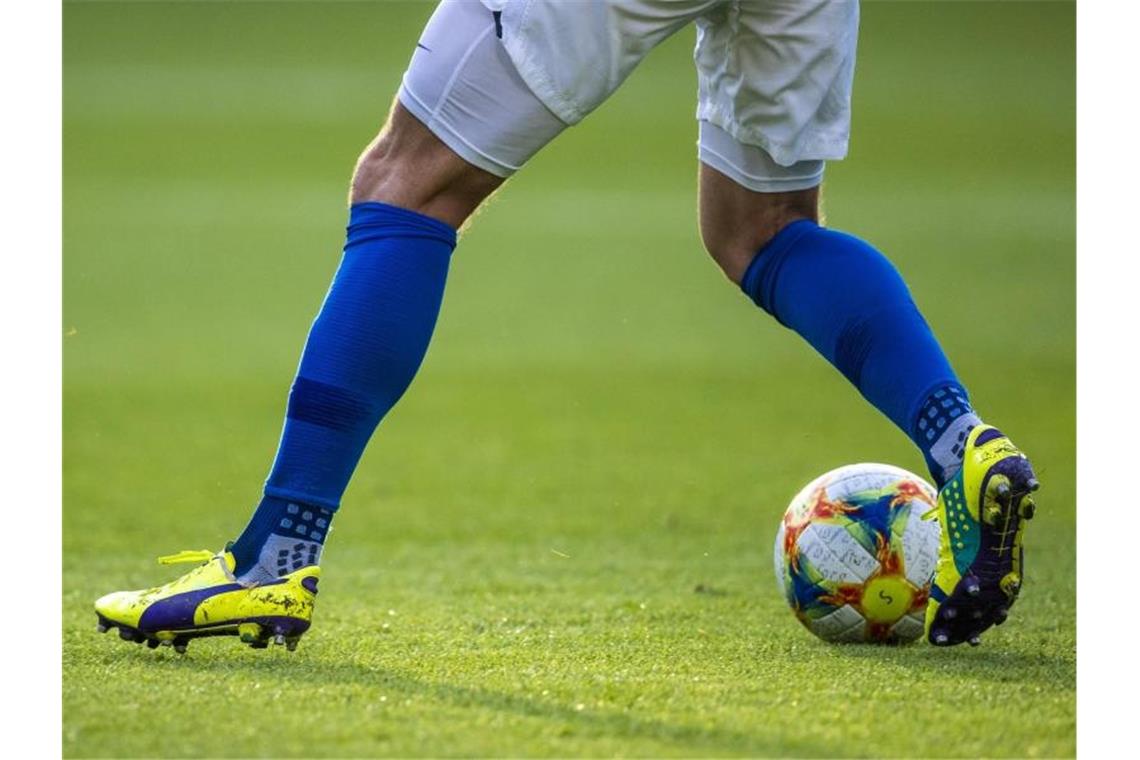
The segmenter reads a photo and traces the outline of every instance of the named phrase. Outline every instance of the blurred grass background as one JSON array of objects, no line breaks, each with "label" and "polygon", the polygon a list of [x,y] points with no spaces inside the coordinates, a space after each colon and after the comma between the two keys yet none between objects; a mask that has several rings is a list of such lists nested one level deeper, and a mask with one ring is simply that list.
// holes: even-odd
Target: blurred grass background
[{"label": "blurred grass background", "polygon": [[804,344],[757,311],[703,255],[696,229],[693,31],[684,30],[654,52],[616,97],[538,156],[473,222],[456,253],[437,334],[420,376],[367,451],[329,544],[315,627],[296,654],[250,651],[231,641],[196,642],[185,659],[94,636],[90,602],[102,592],[164,580],[152,557],[184,548],[217,548],[239,531],[266,475],[301,344],[340,256],[348,175],[358,152],[380,126],[431,3],[88,3],[64,3],[65,326],[64,745],[67,756],[652,755],[1060,756],[1075,753],[1075,145],[1074,6],[1069,3],[865,2],[850,157],[827,168],[827,223],[874,241],[901,269],[985,417],[1016,435],[1046,482],[1027,549],[1028,587],[1009,624],[990,633],[981,649],[825,647],[800,628],[772,588],[769,550],[778,515],[802,483],[840,463],[880,460],[923,471],[913,447]]}]

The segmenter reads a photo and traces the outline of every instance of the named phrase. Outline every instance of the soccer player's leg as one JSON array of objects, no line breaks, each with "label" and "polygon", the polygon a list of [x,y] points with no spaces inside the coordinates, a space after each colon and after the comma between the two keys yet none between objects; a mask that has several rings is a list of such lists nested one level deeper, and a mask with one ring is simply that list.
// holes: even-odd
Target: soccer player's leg
[{"label": "soccer player's leg", "polygon": [[259,649],[273,641],[293,648],[310,626],[320,575],[320,557],[343,493],[374,429],[408,387],[424,356],[438,314],[456,229],[503,180],[461,159],[397,103],[381,135],[363,152],[353,176],[347,240],[340,266],[308,336],[288,398],[286,418],[277,454],[261,500],[243,532],[220,552],[192,551],[160,559],[162,563],[199,562],[193,571],[159,588],[111,593],[95,602],[99,630],[117,628],[122,639],[155,646],[167,644],[182,652],[193,637],[230,634]]},{"label": "soccer player's leg", "polygon": [[1027,459],[1000,431],[982,423],[934,335],[914,303],[897,269],[869,243],[818,224],[818,185],[796,188],[820,180],[822,161],[807,161],[780,167],[755,146],[738,146],[737,152],[754,160],[725,161],[733,151],[708,133],[716,128],[702,124],[702,146],[717,143],[716,155],[702,150],[700,209],[702,236],[708,249],[725,273],[760,307],[803,337],[920,447],[940,491],[937,514],[943,525],[941,551],[926,622],[929,641],[936,644],[978,643],[981,632],[1004,621],[1020,589],[1024,520],[1033,516],[1034,504],[1030,494],[1039,486]]},{"label": "soccer player's leg", "polygon": [[122,639],[156,646],[168,643],[183,652],[191,638],[230,634],[258,648],[272,641],[293,647],[310,626],[320,575],[320,557],[343,493],[375,428],[408,388],[425,355],[439,311],[457,229],[510,174],[565,127],[523,84],[495,35],[495,18],[478,3],[444,2],[426,27],[386,126],[360,157],[352,179],[347,237],[340,266],[308,336],[290,393],[280,444],[260,502],[242,534],[221,551],[185,551],[160,561],[200,563],[190,572],[161,587],[108,594],[95,602],[99,630],[117,628]]},{"label": "soccer player's leg", "polygon": [[920,447],[940,492],[936,513],[942,524],[941,552],[926,618],[927,638],[934,644],[978,643],[981,632],[1003,621],[1021,589],[1023,522],[1034,514],[1031,493],[1038,485],[1027,459],[1001,432],[983,423],[894,265],[866,241],[819,225],[816,205],[825,161],[846,156],[859,14],[858,4],[803,0],[793,4],[761,3],[722,8],[698,20],[697,63],[699,86],[702,233],[708,248],[728,276],[763,309],[804,338]]}]

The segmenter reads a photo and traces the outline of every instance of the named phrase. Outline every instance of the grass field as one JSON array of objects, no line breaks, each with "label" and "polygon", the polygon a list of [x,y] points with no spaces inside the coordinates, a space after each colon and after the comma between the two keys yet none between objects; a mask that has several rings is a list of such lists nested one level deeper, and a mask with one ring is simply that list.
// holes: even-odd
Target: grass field
[{"label": "grass field", "polygon": [[702,254],[695,223],[692,30],[659,48],[612,101],[538,157],[477,219],[458,248],[437,335],[419,378],[367,451],[328,546],[315,626],[296,653],[248,650],[231,639],[196,642],[184,658],[95,635],[91,601],[109,589],[142,587],[172,577],[153,557],[185,548],[218,548],[240,530],[267,470],[301,343],[340,256],[347,177],[357,153],[381,122],[429,6],[421,3],[66,4],[65,11],[65,311],[64,750],[67,756],[621,755],[1064,756],[1075,754],[1075,601],[1074,8],[1069,3],[864,3],[851,157],[828,168],[827,221],[876,242],[899,265],[982,411],[1031,453],[1045,484],[1027,544],[1027,588],[1008,625],[989,632],[981,649],[831,647],[810,638],[774,591],[769,556],[778,515],[803,482],[838,464],[879,459],[922,471],[912,446],[803,343],[758,312]]}]

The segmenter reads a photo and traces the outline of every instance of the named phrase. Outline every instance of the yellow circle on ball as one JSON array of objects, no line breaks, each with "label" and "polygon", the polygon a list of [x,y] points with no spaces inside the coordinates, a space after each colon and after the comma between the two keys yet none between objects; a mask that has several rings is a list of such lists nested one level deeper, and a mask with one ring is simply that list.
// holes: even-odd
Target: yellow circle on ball
[{"label": "yellow circle on ball", "polygon": [[879,623],[893,623],[899,619],[911,608],[916,590],[901,576],[883,576],[870,579],[864,587],[861,604],[864,615],[868,621]]}]

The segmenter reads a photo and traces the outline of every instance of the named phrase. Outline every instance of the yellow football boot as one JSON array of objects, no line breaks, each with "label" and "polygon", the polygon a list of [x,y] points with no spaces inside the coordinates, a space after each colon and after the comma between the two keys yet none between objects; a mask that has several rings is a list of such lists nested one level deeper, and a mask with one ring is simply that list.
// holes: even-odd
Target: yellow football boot
[{"label": "yellow football boot", "polygon": [[146,590],[113,592],[95,601],[99,632],[117,628],[122,639],[139,643],[145,642],[152,648],[169,644],[182,654],[191,639],[209,636],[235,635],[254,648],[265,648],[271,640],[293,650],[310,625],[320,572],[318,565],[309,565],[275,579],[257,583],[239,581],[233,574],[235,562],[231,552],[184,551],[158,560],[163,564],[201,562],[199,566],[168,584]]},{"label": "yellow football boot", "polygon": [[993,625],[1003,623],[1022,586],[1022,540],[1026,521],[1032,518],[1036,507],[1030,494],[1040,487],[1028,459],[996,428],[979,424],[966,438],[963,467],[940,491],[936,510],[930,510],[942,524],[940,554],[925,618],[926,638],[936,646],[949,646],[967,642],[975,646],[980,643],[980,634]]}]

